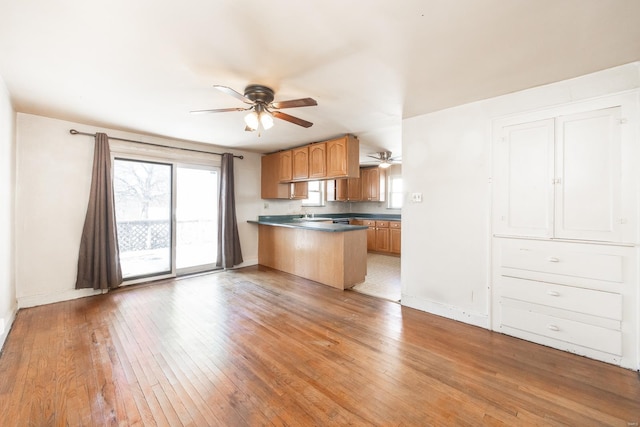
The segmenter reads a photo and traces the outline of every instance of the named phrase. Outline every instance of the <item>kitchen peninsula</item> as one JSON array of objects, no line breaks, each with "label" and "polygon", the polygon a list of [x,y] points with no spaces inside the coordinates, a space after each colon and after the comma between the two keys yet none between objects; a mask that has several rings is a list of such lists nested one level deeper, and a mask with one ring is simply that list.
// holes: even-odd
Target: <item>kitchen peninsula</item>
[{"label": "kitchen peninsula", "polygon": [[259,264],[322,283],[340,289],[346,289],[364,281],[367,269],[367,227],[359,225],[335,224],[329,218],[326,222],[319,218],[306,218],[279,216],[277,217],[261,217],[256,221],[248,221],[259,225],[258,260]]}]

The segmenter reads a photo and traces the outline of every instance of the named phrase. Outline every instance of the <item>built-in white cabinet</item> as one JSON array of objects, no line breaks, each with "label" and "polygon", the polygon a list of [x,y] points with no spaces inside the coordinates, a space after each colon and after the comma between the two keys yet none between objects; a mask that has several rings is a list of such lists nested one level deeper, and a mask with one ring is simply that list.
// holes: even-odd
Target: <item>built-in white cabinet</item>
[{"label": "built-in white cabinet", "polygon": [[638,205],[640,190],[640,92],[633,91],[503,118],[493,122],[492,283],[492,330],[633,369],[640,368],[638,251]]},{"label": "built-in white cabinet", "polygon": [[634,369],[638,367],[637,328],[638,317],[637,302],[637,251],[632,247],[572,242],[510,238],[495,238],[494,242],[493,315],[493,329],[506,334],[625,367]]},{"label": "built-in white cabinet", "polygon": [[498,129],[499,135],[495,148],[495,166],[494,233],[501,235],[569,239],[614,242],[633,242],[635,237],[631,222],[622,212],[622,189],[624,177],[621,172],[621,126],[625,126],[621,116],[621,108],[617,106],[533,121],[504,125]]}]

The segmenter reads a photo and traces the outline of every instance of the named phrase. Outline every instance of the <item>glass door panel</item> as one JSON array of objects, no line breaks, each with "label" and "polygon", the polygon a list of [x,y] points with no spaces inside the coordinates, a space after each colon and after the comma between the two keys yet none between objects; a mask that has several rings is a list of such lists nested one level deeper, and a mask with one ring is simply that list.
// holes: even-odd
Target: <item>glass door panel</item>
[{"label": "glass door panel", "polygon": [[116,209],[116,219],[121,266],[124,280],[129,280],[142,277],[168,274],[172,272],[171,212],[172,208],[172,165],[134,160],[114,159],[114,197]]},{"label": "glass door panel", "polygon": [[206,270],[215,267],[217,255],[218,187],[218,170],[185,166],[178,166],[177,170],[176,193],[176,268],[180,273]]}]

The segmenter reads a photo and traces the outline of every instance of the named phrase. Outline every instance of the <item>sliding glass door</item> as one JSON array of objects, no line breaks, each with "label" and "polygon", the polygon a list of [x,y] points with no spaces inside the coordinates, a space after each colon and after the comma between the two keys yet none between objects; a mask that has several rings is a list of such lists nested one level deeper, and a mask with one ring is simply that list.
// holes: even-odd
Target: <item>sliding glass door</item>
[{"label": "sliding glass door", "polygon": [[176,238],[176,267],[179,273],[186,273],[214,268],[217,255],[217,207],[218,171],[214,169],[191,166],[178,166],[177,173]]},{"label": "sliding glass door", "polygon": [[116,158],[114,162],[114,195],[121,266],[125,282],[140,282],[144,279],[174,276],[178,274],[209,270],[215,268],[217,241],[217,212],[218,172],[217,168]]},{"label": "sliding glass door", "polygon": [[118,238],[122,273],[125,280],[135,277],[140,277],[170,274],[172,270],[171,262],[172,256],[171,248],[172,176],[172,165],[140,161],[116,159],[114,163],[114,192]]}]

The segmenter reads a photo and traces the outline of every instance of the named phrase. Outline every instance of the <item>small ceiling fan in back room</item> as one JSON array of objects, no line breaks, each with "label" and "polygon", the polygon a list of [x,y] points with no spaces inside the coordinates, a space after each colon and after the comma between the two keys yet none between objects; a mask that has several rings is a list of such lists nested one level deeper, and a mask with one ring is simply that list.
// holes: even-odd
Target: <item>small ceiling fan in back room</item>
[{"label": "small ceiling fan in back room", "polygon": [[[375,159],[377,163],[373,163],[373,165],[377,164],[381,168],[387,168],[394,164],[401,164],[400,157],[392,157],[392,151],[384,151],[378,152],[371,155],[366,156]],[[372,163],[365,163],[370,165]]]},{"label": "small ceiling fan in back room", "polygon": [[312,98],[306,98],[284,101],[274,102],[275,93],[272,89],[266,86],[255,84],[247,86],[244,91],[244,95],[226,86],[218,85],[214,85],[215,88],[227,94],[232,96],[249,105],[248,107],[237,107],[191,111],[191,113],[215,113],[235,111],[250,111],[245,117],[246,131],[256,131],[261,126],[266,130],[273,127],[273,117],[307,128],[311,127],[314,123],[290,115],[277,110],[281,109],[312,106],[316,106],[317,102]]}]

